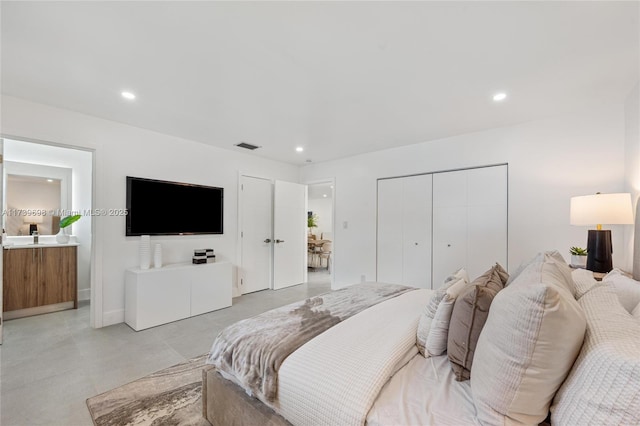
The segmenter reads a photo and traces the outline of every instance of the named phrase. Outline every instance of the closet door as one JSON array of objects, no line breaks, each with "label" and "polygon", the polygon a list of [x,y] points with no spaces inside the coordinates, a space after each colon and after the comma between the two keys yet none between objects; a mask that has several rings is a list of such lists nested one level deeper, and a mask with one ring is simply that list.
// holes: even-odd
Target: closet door
[{"label": "closet door", "polygon": [[467,171],[455,171],[453,172],[437,173],[433,177],[433,288],[436,289],[442,286],[445,278],[453,272],[467,265]]},{"label": "closet door", "polygon": [[461,267],[466,268],[472,280],[497,262],[507,268],[507,165],[434,174],[433,182],[433,277],[434,288],[440,287],[447,276]]},{"label": "closet door", "polygon": [[378,180],[377,233],[377,281],[381,282],[401,284],[402,280],[403,258],[403,183],[401,178]]},{"label": "closet door", "polygon": [[498,261],[506,270],[507,266],[507,209],[507,165],[468,170],[468,218],[467,223],[468,233],[467,256],[467,267],[470,277],[477,277]]},{"label": "closet door", "polygon": [[402,206],[403,214],[402,219],[403,233],[402,284],[422,288],[431,288],[431,237],[432,215],[432,175],[420,175],[400,179],[403,183],[403,201]]}]

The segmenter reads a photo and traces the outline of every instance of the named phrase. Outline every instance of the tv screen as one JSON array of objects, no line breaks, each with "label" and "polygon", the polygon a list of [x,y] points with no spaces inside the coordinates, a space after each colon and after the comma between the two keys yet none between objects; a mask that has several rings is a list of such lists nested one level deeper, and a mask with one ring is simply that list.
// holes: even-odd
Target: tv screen
[{"label": "tv screen", "polygon": [[157,235],[210,234],[223,234],[223,188],[214,187],[183,183],[154,180],[127,176],[126,181],[126,205],[128,213],[126,217],[126,236]]}]

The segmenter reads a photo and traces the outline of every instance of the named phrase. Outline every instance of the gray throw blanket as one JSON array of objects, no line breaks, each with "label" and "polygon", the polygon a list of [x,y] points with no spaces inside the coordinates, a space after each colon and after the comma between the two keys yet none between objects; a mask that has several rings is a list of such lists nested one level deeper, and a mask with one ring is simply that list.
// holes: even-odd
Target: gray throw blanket
[{"label": "gray throw blanket", "polygon": [[275,401],[277,394],[277,373],[284,360],[299,347],[336,324],[372,306],[415,289],[415,288],[392,284],[370,283],[362,283],[314,297],[279,308],[271,310],[257,316],[240,321],[226,328],[216,337],[206,363],[232,376],[248,391],[264,401]]}]

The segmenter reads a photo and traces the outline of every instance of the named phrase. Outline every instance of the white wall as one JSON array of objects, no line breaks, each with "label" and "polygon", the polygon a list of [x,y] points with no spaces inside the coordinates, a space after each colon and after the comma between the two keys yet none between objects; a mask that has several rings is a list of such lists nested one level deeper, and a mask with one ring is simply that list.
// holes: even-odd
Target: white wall
[{"label": "white wall", "polygon": [[[640,193],[640,82],[634,88],[628,96],[624,104],[625,121],[625,192],[631,192],[634,210],[634,215]],[[632,271],[633,261],[633,257],[634,235],[632,230],[625,235],[625,248],[628,254],[625,264],[625,270]]]},{"label": "white wall", "polygon": [[332,232],[332,198],[320,198],[318,199],[308,199],[308,211],[312,211],[318,218],[317,223],[318,227],[314,228],[312,232],[319,237],[320,237],[322,233],[328,233]]},{"label": "white wall", "polygon": [[[95,209],[125,208],[125,179],[127,175],[224,187],[224,235],[152,237],[152,243],[162,243],[164,263],[189,262],[194,248],[210,247],[215,249],[217,258],[236,263],[238,171],[298,183],[298,167],[239,152],[221,149],[195,142],[69,111],[30,102],[12,97],[2,96],[2,134],[95,149]],[[92,272],[98,290],[102,291],[103,301],[102,306],[97,307],[98,317],[94,320],[97,326],[122,322],[124,318],[124,269],[138,265],[138,238],[125,236],[125,217],[95,217],[95,247],[97,258]],[[123,103],[123,109],[136,106]],[[166,215],[170,218],[171,212],[168,204]],[[230,146],[237,141],[229,141]]]},{"label": "white wall", "polygon": [[[376,178],[387,177],[501,163],[509,163],[509,267],[512,271],[524,260],[541,250],[557,248],[567,259],[569,247],[573,245],[586,246],[587,227],[576,227],[569,225],[569,201],[571,196],[603,192],[617,192],[623,190],[624,158],[624,114],[622,105],[598,107],[578,114],[526,123],[511,127],[495,129],[366,154],[329,162],[308,165],[302,168],[301,181],[312,181],[335,177],[335,205],[334,264],[336,288],[359,282],[363,274],[367,280],[375,280],[376,220]],[[624,244],[624,233],[629,231],[630,227],[612,226],[614,242],[614,261],[617,265],[624,259],[618,259]]]},{"label": "white wall", "polygon": [[[82,211],[92,209],[92,156],[90,152],[53,146],[5,139],[4,152],[5,160],[24,163],[66,168],[71,169],[71,210]],[[91,216],[86,216],[71,226],[70,232],[75,236],[79,244],[78,253],[78,300],[90,300],[91,248],[92,241],[91,228]],[[64,206],[65,210],[70,206]]]}]

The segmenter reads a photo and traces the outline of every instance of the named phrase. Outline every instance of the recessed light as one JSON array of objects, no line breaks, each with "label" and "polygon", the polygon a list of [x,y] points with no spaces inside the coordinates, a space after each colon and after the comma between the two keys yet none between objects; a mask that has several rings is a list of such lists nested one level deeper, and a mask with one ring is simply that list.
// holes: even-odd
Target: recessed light
[{"label": "recessed light", "polygon": [[335,187],[332,185],[329,187],[332,189]]},{"label": "recessed light", "polygon": [[127,91],[123,91],[122,93],[121,91],[121,96],[126,99],[129,100],[134,100],[136,97],[136,95],[132,93]]},{"label": "recessed light", "polygon": [[326,198],[327,196],[327,194],[323,194],[323,197]]},{"label": "recessed light", "polygon": [[47,179],[47,182],[51,183],[52,181],[53,183],[53,179]]},{"label": "recessed light", "polygon": [[497,102],[499,102],[505,100],[507,96],[507,94],[503,92],[499,93],[498,93],[493,96],[493,100]]},{"label": "recessed light", "polygon": [[302,147],[296,147],[295,150],[300,153],[304,151],[304,148]]}]

